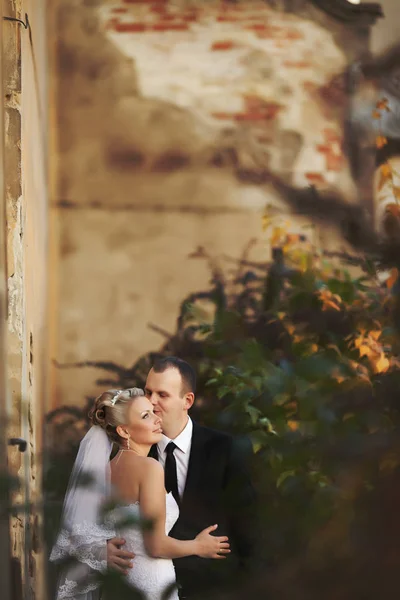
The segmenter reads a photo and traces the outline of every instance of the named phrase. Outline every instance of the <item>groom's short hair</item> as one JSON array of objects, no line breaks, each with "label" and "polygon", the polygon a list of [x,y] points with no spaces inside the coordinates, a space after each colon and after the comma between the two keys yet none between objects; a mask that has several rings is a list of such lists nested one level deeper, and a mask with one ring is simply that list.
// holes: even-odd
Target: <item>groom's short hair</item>
[{"label": "groom's short hair", "polygon": [[156,360],[153,365],[153,370],[157,373],[161,373],[170,368],[178,370],[181,376],[183,387],[182,392],[186,393],[190,392],[195,393],[196,389],[196,374],[192,366],[184,360],[174,356],[167,356]]}]

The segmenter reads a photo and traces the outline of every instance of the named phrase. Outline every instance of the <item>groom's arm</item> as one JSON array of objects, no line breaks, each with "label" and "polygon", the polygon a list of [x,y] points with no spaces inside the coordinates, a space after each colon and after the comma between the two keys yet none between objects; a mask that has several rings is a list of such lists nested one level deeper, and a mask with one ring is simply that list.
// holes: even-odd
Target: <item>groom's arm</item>
[{"label": "groom's arm", "polygon": [[135,556],[134,554],[121,548],[126,543],[125,539],[121,538],[113,538],[107,541],[107,565],[109,569],[115,570],[125,575],[127,575],[129,569],[131,569],[133,565],[132,562]]}]

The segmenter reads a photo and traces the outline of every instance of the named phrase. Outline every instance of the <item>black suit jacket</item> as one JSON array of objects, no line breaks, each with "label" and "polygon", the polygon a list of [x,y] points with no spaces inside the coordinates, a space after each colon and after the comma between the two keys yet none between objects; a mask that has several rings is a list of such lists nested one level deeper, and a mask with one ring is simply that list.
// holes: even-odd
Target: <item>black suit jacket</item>
[{"label": "black suit jacket", "polygon": [[[231,553],[226,560],[204,559],[197,557],[180,558],[174,561],[178,583],[182,586],[182,597],[218,588],[221,585],[224,589],[246,573],[248,563],[253,554],[254,547],[253,538],[255,534],[252,521],[255,496],[246,468],[232,436],[193,423],[193,434],[185,488],[180,507],[180,516],[170,533],[171,537],[183,540],[194,539],[199,532],[210,525],[219,524],[215,535],[228,535],[231,543]],[[158,458],[157,447],[153,446],[149,455]]]}]

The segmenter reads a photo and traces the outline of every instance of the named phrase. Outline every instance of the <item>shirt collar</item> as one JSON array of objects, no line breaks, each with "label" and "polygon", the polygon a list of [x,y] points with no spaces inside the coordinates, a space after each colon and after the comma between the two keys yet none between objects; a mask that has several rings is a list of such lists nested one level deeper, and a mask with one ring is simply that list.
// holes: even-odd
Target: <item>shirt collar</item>
[{"label": "shirt collar", "polygon": [[188,421],[185,427],[179,435],[173,440],[172,440],[163,434],[162,439],[158,442],[157,447],[159,452],[162,453],[164,452],[169,442],[173,441],[176,445],[183,453],[187,453],[190,447],[192,437],[193,427],[193,423],[190,417],[188,417]]}]

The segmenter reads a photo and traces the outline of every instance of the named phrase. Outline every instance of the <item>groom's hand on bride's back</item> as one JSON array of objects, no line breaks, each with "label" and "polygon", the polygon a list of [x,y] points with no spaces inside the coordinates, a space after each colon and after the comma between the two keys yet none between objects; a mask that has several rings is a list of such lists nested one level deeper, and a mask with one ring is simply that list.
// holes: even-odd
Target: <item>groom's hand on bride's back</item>
[{"label": "groom's hand on bride's back", "polygon": [[107,541],[107,564],[109,569],[113,569],[125,575],[127,574],[129,569],[131,569],[133,565],[132,561],[135,556],[132,552],[127,551],[121,547],[125,545],[125,539],[121,538],[113,538]]}]

